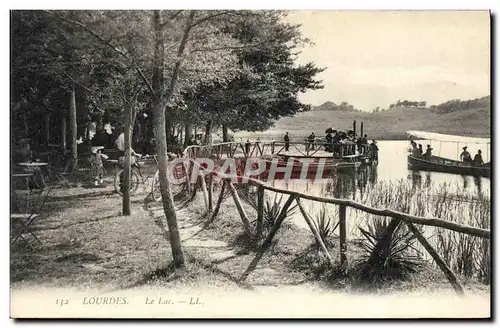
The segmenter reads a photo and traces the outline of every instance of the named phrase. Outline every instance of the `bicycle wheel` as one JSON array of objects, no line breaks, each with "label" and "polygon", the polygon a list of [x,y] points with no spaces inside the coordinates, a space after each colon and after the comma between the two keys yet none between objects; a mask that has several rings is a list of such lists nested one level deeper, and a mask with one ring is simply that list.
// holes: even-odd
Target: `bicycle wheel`
[{"label": "bicycle wheel", "polygon": [[160,186],[159,177],[159,172],[158,170],[155,174],[152,185],[152,192],[151,190],[152,197],[154,201],[159,201],[162,199]]},{"label": "bicycle wheel", "polygon": [[[140,183],[140,179],[139,175],[135,169],[132,169],[130,180],[130,187],[129,185],[130,194],[132,194],[136,192],[138,188]],[[121,196],[123,196],[123,182],[122,184],[123,178],[123,168],[116,173],[114,181],[114,188],[117,193]]]}]

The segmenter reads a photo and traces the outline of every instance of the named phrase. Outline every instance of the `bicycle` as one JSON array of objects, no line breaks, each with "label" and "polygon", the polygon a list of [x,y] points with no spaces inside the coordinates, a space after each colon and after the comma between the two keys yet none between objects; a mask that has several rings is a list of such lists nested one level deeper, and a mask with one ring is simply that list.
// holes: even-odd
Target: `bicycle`
[{"label": "bicycle", "polygon": [[[150,158],[154,159],[156,166],[158,166],[158,162],[155,155],[152,156],[146,155],[144,156],[138,156],[139,160],[135,161],[131,166],[130,181],[130,194],[135,194],[139,188],[141,184],[145,186],[148,185],[148,181],[152,179],[150,195],[151,195],[153,200],[157,201],[161,200],[161,193],[159,181],[159,171],[157,168],[155,171],[144,176],[142,172],[141,167],[145,165],[145,161],[149,160]],[[114,189],[119,195],[123,197],[123,166],[118,160],[108,160],[108,162],[116,165],[120,164],[121,168],[115,173],[114,182]]]}]

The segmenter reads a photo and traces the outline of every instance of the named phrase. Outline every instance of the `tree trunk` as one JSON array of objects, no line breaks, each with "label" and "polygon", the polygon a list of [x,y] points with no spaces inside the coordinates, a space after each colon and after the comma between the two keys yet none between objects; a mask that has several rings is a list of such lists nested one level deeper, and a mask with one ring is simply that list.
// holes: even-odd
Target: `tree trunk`
[{"label": "tree trunk", "polygon": [[159,179],[162,197],[162,201],[168,227],[170,243],[175,267],[178,268],[184,267],[185,264],[183,252],[181,246],[181,241],[174,204],[173,198],[170,187],[167,174],[168,163],[166,134],[166,128],[165,115],[163,115],[163,105],[157,104],[155,110],[155,126],[157,133],[157,150],[159,174]]},{"label": "tree trunk", "polygon": [[193,138],[193,132],[192,125],[189,123],[185,123],[185,132],[184,145],[185,147],[188,146],[188,142]]},{"label": "tree trunk", "polygon": [[205,127],[205,138],[204,142],[206,145],[210,145],[212,142],[212,120],[208,120]]},{"label": "tree trunk", "polygon": [[174,133],[174,127],[172,123],[172,109],[169,107],[168,107],[165,112],[165,120],[166,130],[167,142],[172,142]]},{"label": "tree trunk", "polygon": [[[164,35],[162,19],[160,10],[155,10],[153,14],[153,19],[155,34],[155,46],[153,62],[153,70],[152,87],[154,91],[155,98],[154,117],[154,124],[157,135],[157,151],[160,187],[162,196],[162,201],[169,231],[169,237],[170,241],[174,267],[180,268],[185,266],[184,255],[182,251],[181,244],[173,198],[170,187],[167,174],[168,166],[167,146],[165,112],[165,106],[172,97],[174,93],[178,78],[181,64],[181,60],[176,61],[173,68],[171,80],[166,94],[164,97],[164,75],[165,65],[164,60],[165,56]],[[178,50],[177,57],[181,58],[184,53],[189,37],[189,35],[195,15],[195,10],[190,12]]]},{"label": "tree trunk", "polygon": [[50,143],[50,115],[51,114],[47,113],[45,119],[45,123],[46,141],[46,142],[47,147]]},{"label": "tree trunk", "polygon": [[126,111],[125,115],[124,134],[125,151],[124,158],[124,166],[122,180],[123,178],[122,185],[123,200],[122,207],[122,215],[127,216],[131,215],[130,204],[130,188],[131,166],[131,135],[133,127],[132,122],[132,113],[133,109],[131,105],[128,105]]},{"label": "tree trunk", "polygon": [[61,118],[61,142],[63,154],[66,154],[67,146],[66,138],[67,136],[66,122],[67,118],[66,115],[62,115]]},{"label": "tree trunk", "polygon": [[228,128],[227,125],[223,124],[222,128],[223,132],[223,142],[229,142]]},{"label": "tree trunk", "polygon": [[78,161],[77,146],[77,123],[76,106],[76,102],[75,85],[73,84],[71,92],[70,105],[70,118],[71,140],[71,146],[72,162],[72,166],[74,170],[77,166]]},{"label": "tree trunk", "polygon": [[25,114],[21,117],[23,117],[23,126],[26,139],[27,138],[31,137],[30,136],[29,131],[28,116],[29,115]]}]

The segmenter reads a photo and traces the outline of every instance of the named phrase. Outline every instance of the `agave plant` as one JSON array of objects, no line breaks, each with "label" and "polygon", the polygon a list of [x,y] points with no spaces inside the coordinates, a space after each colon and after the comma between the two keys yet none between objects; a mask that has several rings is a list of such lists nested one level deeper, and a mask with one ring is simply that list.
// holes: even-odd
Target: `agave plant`
[{"label": "agave plant", "polygon": [[363,278],[372,282],[381,281],[392,278],[399,278],[411,272],[415,272],[417,267],[420,263],[419,251],[415,248],[416,238],[403,224],[398,224],[387,243],[379,254],[374,262],[370,263],[367,262],[371,255],[375,250],[376,246],[381,239],[388,236],[384,236],[390,221],[381,219],[377,219],[366,225],[367,229],[357,227],[365,238],[360,245],[366,253],[363,259],[366,265],[371,265],[368,275]]},{"label": "agave plant", "polygon": [[[312,220],[315,227],[318,232],[321,239],[327,248],[329,247],[333,247],[334,245],[333,241],[331,240],[334,235],[334,232],[340,223],[335,221],[331,219],[336,216],[328,212],[325,206],[323,206],[320,211],[316,218],[316,220]],[[319,246],[317,240],[314,246]]]},{"label": "agave plant", "polygon": [[[283,197],[283,194],[275,193],[274,197],[272,201],[268,199],[264,202],[263,219],[263,227],[265,231],[268,231],[275,223],[281,212],[286,201]],[[242,198],[257,211],[258,207],[256,198],[256,194],[247,193],[243,193]],[[298,206],[297,204],[289,207],[286,212],[286,217],[289,217],[293,215],[297,212]],[[256,219],[251,223],[256,225]]]}]

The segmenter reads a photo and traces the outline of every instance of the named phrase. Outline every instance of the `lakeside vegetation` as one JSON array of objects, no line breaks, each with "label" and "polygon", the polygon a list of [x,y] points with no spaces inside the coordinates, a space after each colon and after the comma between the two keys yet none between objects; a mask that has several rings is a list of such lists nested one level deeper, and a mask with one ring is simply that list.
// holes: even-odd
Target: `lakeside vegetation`
[{"label": "lakeside vegetation", "polygon": [[[377,216],[353,209],[347,209],[347,224],[349,232],[348,255],[351,270],[343,277],[357,288],[369,282],[376,284],[377,288],[385,288],[397,281],[415,281],[416,277],[425,279],[421,272],[429,273],[439,269],[427,252],[417,241],[412,232],[402,222],[398,225],[384,251],[385,256],[376,264],[370,266],[368,276],[361,274],[377,242],[385,232],[391,219]],[[488,195],[463,194],[458,201],[447,182],[438,186],[429,185],[423,188],[417,188],[407,181],[402,180],[395,182],[384,182],[371,185],[362,193],[357,193],[353,200],[375,208],[386,208],[422,217],[436,217],[450,221],[486,229],[490,229],[491,215],[491,201]],[[465,282],[489,285],[491,280],[491,240],[475,237],[441,228],[418,226],[420,230],[448,266]],[[309,201],[309,213],[324,243],[337,260],[339,251],[338,239],[339,214],[338,206]],[[310,275],[314,273],[326,281],[339,274],[339,268],[330,266],[327,259],[310,231],[304,229],[311,235],[304,253],[292,260],[296,266]],[[265,209],[265,223],[273,225],[285,200],[276,193],[268,193]],[[289,233],[300,230],[296,224],[296,220],[301,220],[301,216],[294,216],[295,208],[291,208],[287,213],[288,224],[295,227],[284,229]],[[245,190],[242,195],[254,210],[256,208],[254,195]]]}]

